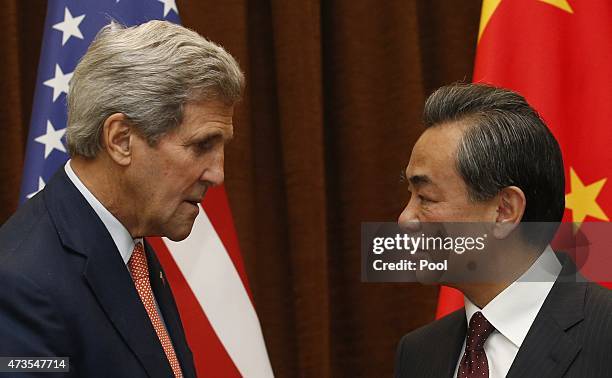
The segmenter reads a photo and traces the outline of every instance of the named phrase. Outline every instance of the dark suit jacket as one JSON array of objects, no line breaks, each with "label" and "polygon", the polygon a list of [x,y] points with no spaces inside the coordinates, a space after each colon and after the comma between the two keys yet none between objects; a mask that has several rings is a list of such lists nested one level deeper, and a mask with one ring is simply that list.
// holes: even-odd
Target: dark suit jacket
[{"label": "dark suit jacket", "polygon": [[[594,283],[588,282],[561,282],[557,279],[529,331],[506,377],[521,378],[574,377],[578,378],[599,377],[612,377],[612,292]],[[467,330],[465,310],[461,309],[439,320],[405,335],[401,340],[397,350],[395,372],[395,377],[452,377],[456,367]],[[565,261],[560,277],[572,277],[573,264]]]},{"label": "dark suit jacket", "polygon": [[[102,222],[68,177],[62,167],[43,190],[21,207],[0,229],[0,356],[66,356],[70,358],[70,372],[67,377],[172,377],[172,371],[127,269],[110,235]],[[176,305],[167,282],[160,279],[161,267],[152,249],[146,245],[152,287],[185,377],[196,377],[191,351],[188,347]],[[40,376],[50,377],[48,373]]]}]

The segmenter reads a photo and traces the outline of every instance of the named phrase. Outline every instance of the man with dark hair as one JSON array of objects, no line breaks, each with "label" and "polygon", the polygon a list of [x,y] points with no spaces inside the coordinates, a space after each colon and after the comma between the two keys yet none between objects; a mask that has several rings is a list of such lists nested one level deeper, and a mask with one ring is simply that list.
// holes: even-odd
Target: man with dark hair
[{"label": "man with dark hair", "polygon": [[[561,258],[563,265],[548,245],[564,212],[564,172],[560,149],[554,137],[535,110],[518,94],[509,90],[478,84],[459,84],[440,88],[428,98],[424,111],[425,131],[415,145],[406,172],[411,198],[398,220],[400,226],[415,232],[430,222],[479,222],[489,224],[493,237],[499,241],[494,258],[507,266],[507,275],[513,279],[481,282],[447,282],[464,293],[465,308],[404,336],[399,344],[396,359],[396,377],[607,377],[612,376],[612,363],[609,355],[612,344],[612,293],[591,282],[560,282],[576,268],[568,259]],[[547,279],[529,280],[533,275]],[[525,227],[525,222],[542,222]]]}]

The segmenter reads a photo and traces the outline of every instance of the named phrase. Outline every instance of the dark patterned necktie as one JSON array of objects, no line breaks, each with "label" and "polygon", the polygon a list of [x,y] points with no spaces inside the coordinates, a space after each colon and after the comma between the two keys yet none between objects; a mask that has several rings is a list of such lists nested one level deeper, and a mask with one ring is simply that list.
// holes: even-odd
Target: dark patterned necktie
[{"label": "dark patterned necktie", "polygon": [[488,363],[484,348],[484,344],[486,340],[496,328],[485,318],[481,312],[476,312],[470,320],[467,334],[465,351],[461,360],[457,376],[459,378],[473,378],[478,377],[480,378],[489,377],[489,370]]}]

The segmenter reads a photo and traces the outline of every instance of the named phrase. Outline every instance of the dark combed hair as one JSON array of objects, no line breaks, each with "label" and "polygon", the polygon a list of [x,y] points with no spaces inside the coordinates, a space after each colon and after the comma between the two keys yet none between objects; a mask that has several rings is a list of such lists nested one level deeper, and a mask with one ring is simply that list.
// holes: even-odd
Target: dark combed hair
[{"label": "dark combed hair", "polygon": [[516,186],[524,192],[526,199],[526,208],[521,222],[561,222],[565,206],[564,172],[561,151],[557,141],[540,116],[527,102],[524,97],[510,90],[483,84],[454,84],[440,88],[427,98],[424,110],[423,121],[426,127],[432,127],[453,122],[462,122],[468,125],[459,144],[456,159],[457,169],[467,185],[470,197],[477,201],[491,199],[502,189],[509,186]]}]

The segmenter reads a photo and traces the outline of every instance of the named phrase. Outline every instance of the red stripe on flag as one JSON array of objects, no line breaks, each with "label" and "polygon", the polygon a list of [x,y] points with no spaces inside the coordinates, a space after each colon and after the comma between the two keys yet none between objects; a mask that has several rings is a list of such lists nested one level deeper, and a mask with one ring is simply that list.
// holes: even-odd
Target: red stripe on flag
[{"label": "red stripe on flag", "polygon": [[202,203],[203,208],[207,216],[222,242],[235,268],[252,303],[254,304],[242,258],[232,216],[224,186],[217,186],[209,188]]},{"label": "red stripe on flag", "polygon": [[224,347],[211,325],[207,317],[163,241],[161,238],[155,237],[146,239],[154,249],[158,258],[164,269],[178,307],[188,343],[194,355],[194,360],[198,376],[223,377],[242,377]]}]

